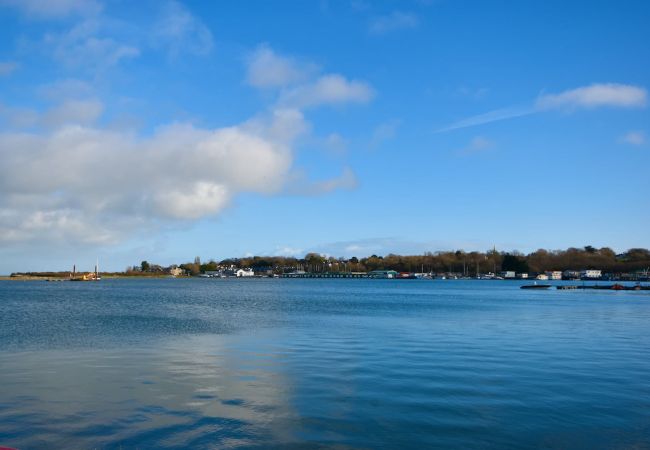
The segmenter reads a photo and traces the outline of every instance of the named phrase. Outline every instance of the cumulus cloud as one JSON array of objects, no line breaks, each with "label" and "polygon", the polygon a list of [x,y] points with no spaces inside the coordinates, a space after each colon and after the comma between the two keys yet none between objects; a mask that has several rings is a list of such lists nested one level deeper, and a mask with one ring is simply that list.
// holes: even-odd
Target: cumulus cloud
[{"label": "cumulus cloud", "polygon": [[620,142],[627,144],[636,146],[640,146],[645,144],[647,140],[645,133],[642,131],[630,131],[624,135],[620,138]]},{"label": "cumulus cloud", "polygon": [[201,19],[192,14],[183,4],[173,0],[164,3],[160,17],[154,27],[153,37],[155,46],[162,46],[168,49],[170,56],[176,57],[183,53],[188,53],[201,56],[211,53],[214,43],[213,35]]},{"label": "cumulus cloud", "polygon": [[280,103],[286,105],[299,108],[306,108],[323,105],[333,105],[347,103],[365,103],[371,100],[374,96],[374,90],[366,82],[355,80],[349,80],[342,76],[337,74],[328,74],[320,77],[313,82],[298,86],[284,91],[280,99]]},{"label": "cumulus cloud", "polygon": [[277,54],[267,45],[261,45],[248,57],[247,82],[253,86],[261,88],[277,87],[281,87],[304,81],[313,73],[317,71],[317,67],[312,64],[302,63],[293,58]]},{"label": "cumulus cloud", "polygon": [[42,19],[52,19],[63,18],[72,14],[83,15],[91,15],[98,14],[102,9],[101,3],[95,0],[4,0],[0,0],[0,6],[8,6],[16,8],[30,17]]},{"label": "cumulus cloud", "polygon": [[6,76],[12,74],[18,67],[18,63],[11,61],[0,61],[0,76]]},{"label": "cumulus cloud", "polygon": [[325,105],[338,105],[346,103],[365,103],[371,100],[375,94],[374,90],[368,83],[358,80],[351,80],[339,74],[319,74],[319,69],[315,64],[299,61],[293,58],[277,54],[267,45],[262,45],[248,58],[247,77],[248,83],[259,88],[277,88],[279,93],[277,103],[283,107],[305,109]]},{"label": "cumulus cloud", "polygon": [[584,108],[591,109],[605,106],[626,108],[641,107],[645,106],[647,102],[647,90],[636,86],[612,83],[605,84],[594,84],[587,86],[565,91],[558,94],[553,94],[543,95],[538,98],[536,104],[537,108],[541,110],[556,109],[569,109]]},{"label": "cumulus cloud", "polygon": [[216,129],[205,129],[186,124],[172,124],[160,128],[152,136],[144,138],[133,134],[83,125],[65,125],[45,134],[0,132],[0,220],[0,241],[10,241],[54,238],[82,243],[111,243],[136,230],[144,231],[152,228],[218,214],[236,194],[243,192],[269,194],[280,192],[290,171],[293,157],[292,144],[294,139],[307,128],[301,112],[284,110],[234,126]]},{"label": "cumulus cloud", "polygon": [[375,34],[383,34],[401,29],[416,28],[419,24],[419,18],[413,13],[398,11],[394,11],[387,15],[375,17],[370,21],[369,28],[370,33]]}]

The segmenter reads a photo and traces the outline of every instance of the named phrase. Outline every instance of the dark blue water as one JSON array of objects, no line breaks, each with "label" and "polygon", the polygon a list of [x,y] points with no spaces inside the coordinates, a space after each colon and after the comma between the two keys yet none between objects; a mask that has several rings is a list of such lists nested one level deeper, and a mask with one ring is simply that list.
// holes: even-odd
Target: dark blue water
[{"label": "dark blue water", "polygon": [[193,280],[104,280],[99,283],[0,282],[0,444],[26,449],[285,448],[650,448],[650,292],[568,291],[524,291],[516,282],[494,281],[354,280]]}]

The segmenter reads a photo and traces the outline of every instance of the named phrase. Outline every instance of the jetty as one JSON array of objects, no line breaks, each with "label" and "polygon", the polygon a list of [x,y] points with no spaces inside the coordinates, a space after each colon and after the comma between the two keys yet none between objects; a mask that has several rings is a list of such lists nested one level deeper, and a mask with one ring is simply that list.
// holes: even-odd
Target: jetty
[{"label": "jetty", "polygon": [[616,283],[617,284],[605,285],[575,285],[555,286],[559,290],[576,290],[580,289],[587,290],[606,290],[625,291],[629,291],[650,290],[650,285],[644,285],[638,284],[631,286],[624,285]]}]

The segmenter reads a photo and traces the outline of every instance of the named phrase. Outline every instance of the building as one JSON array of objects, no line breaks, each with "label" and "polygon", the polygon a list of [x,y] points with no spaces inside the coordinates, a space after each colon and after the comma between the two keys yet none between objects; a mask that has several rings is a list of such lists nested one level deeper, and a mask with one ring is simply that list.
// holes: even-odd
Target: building
[{"label": "building", "polygon": [[528,273],[520,273],[516,275],[517,278],[522,279],[528,279],[529,276]]},{"label": "building", "polygon": [[550,280],[561,280],[562,278],[562,272],[560,271],[546,271],[545,273]]},{"label": "building", "polygon": [[238,277],[251,277],[255,275],[253,270],[251,269],[238,269],[237,271],[236,269],[235,275]]},{"label": "building", "polygon": [[184,275],[185,271],[182,269],[178,267],[173,267],[169,269],[169,274],[174,277],[176,277]]},{"label": "building", "polygon": [[549,279],[548,275],[544,274],[541,274],[537,275],[536,279],[539,280],[547,280]]},{"label": "building", "polygon": [[371,278],[380,278],[389,279],[396,278],[398,274],[399,273],[393,270],[376,270],[368,272],[368,277]]},{"label": "building", "polygon": [[602,271],[600,270],[588,269],[589,270],[584,270],[580,271],[580,278],[587,279],[598,279],[602,277]]},{"label": "building", "polygon": [[574,270],[565,270],[563,273],[563,279],[571,280],[575,280],[580,279],[581,273],[580,271]]},{"label": "building", "polygon": [[502,271],[500,275],[502,277],[505,279],[510,279],[515,278],[516,274],[515,275],[515,271]]}]

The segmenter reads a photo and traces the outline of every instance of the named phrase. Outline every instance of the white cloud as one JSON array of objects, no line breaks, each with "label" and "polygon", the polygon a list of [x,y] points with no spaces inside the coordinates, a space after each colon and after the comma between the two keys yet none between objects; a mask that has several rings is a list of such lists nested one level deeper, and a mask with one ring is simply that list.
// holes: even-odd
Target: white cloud
[{"label": "white cloud", "polygon": [[419,24],[419,19],[415,14],[407,12],[397,11],[390,12],[390,14],[373,18],[370,23],[369,30],[372,34],[383,34],[401,29],[416,28]]},{"label": "white cloud", "polygon": [[300,256],[304,254],[302,249],[300,248],[293,247],[289,246],[277,246],[274,252],[273,253],[274,255],[287,256],[292,256],[296,257]]},{"label": "white cloud", "polygon": [[88,97],[92,94],[94,90],[91,84],[86,81],[70,78],[72,79],[61,79],[41,86],[39,90],[39,94],[46,99],[54,101],[62,101],[72,99]]},{"label": "white cloud", "polygon": [[43,123],[49,127],[57,127],[68,124],[76,124],[89,125],[95,122],[101,115],[104,109],[104,105],[98,99],[88,99],[86,100],[68,100],[49,110],[43,117]]},{"label": "white cloud", "polygon": [[173,124],[161,128],[150,137],[139,137],[130,133],[79,125],[66,125],[44,134],[0,132],[0,241],[33,240],[54,238],[80,243],[112,243],[138,230],[145,232],[153,228],[217,214],[240,192],[271,194],[281,191],[289,175],[293,158],[292,142],[306,127],[302,115],[296,111],[279,111],[266,117],[259,117],[236,126],[216,129],[203,129],[185,124]]},{"label": "white cloud", "polygon": [[347,149],[348,145],[347,141],[344,137],[337,133],[330,133],[324,140],[324,146],[326,150],[334,154],[340,155],[345,153]]},{"label": "white cloud", "polygon": [[285,56],[279,55],[272,50],[268,45],[261,45],[249,56],[248,61],[247,82],[253,86],[261,88],[277,87],[281,87],[304,81],[312,74],[317,71],[317,67],[312,64],[299,63],[296,59]]},{"label": "white cloud", "polygon": [[318,66],[275,53],[268,45],[260,45],[248,60],[247,80],[249,84],[259,88],[278,88],[277,104],[285,108],[305,109],[325,105],[338,105],[346,103],[366,103],[374,97],[375,93],[371,86],[366,82],[358,80],[350,80],[339,74],[319,74]]},{"label": "white cloud", "polygon": [[620,138],[620,142],[636,146],[644,145],[647,141],[646,134],[642,131],[630,131],[624,135]]},{"label": "white cloud", "polygon": [[530,107],[511,107],[509,108],[502,108],[466,118],[452,123],[434,131],[437,132],[444,132],[464,128],[476,126],[498,121],[529,115],[536,111]]},{"label": "white cloud", "polygon": [[140,50],[132,45],[120,42],[110,37],[102,36],[103,23],[95,19],[82,21],[66,32],[47,34],[44,39],[44,44],[51,49],[54,58],[69,68],[82,69],[104,69],[117,64],[123,60],[139,56]]},{"label": "white cloud", "polygon": [[596,84],[565,91],[558,94],[548,94],[540,96],[533,106],[502,108],[466,118],[435,130],[435,132],[443,132],[485,124],[538,113],[553,110],[593,109],[603,107],[633,108],[646,106],[647,100],[647,91],[644,87],[611,83],[606,84]]},{"label": "white cloud", "polygon": [[291,194],[296,195],[303,195],[314,196],[327,194],[339,190],[355,190],[358,186],[358,181],[353,171],[348,167],[344,167],[341,174],[336,177],[319,181],[309,181],[303,172],[294,172],[292,182],[287,186],[286,191]]},{"label": "white cloud", "polygon": [[349,80],[342,76],[337,74],[328,74],[320,77],[313,82],[285,90],[282,94],[279,103],[299,108],[306,108],[323,105],[331,105],[347,103],[365,103],[371,100],[374,96],[374,90],[367,83],[356,80]]},{"label": "white cloud", "polygon": [[400,120],[395,119],[379,124],[373,131],[370,143],[371,148],[376,148],[384,142],[388,140],[393,139],[396,135],[401,122]]},{"label": "white cloud", "polygon": [[29,108],[19,107],[8,107],[0,104],[0,116],[5,122],[9,124],[11,128],[28,128],[34,126],[39,122],[40,116],[35,110]]},{"label": "white cloud", "polygon": [[0,6],[8,6],[17,8],[30,17],[42,19],[54,19],[63,18],[72,14],[83,15],[91,15],[98,14],[102,9],[101,3],[95,0],[0,0]]},{"label": "white cloud", "polygon": [[482,136],[476,136],[469,142],[470,143],[457,153],[464,155],[469,155],[478,153],[489,149],[494,146],[494,142]]},{"label": "white cloud", "polygon": [[18,63],[11,61],[0,61],[0,76],[6,76],[11,74],[19,67]]},{"label": "white cloud", "polygon": [[558,94],[553,94],[543,95],[538,98],[536,103],[536,107],[541,110],[556,109],[571,109],[582,108],[591,109],[604,106],[628,108],[645,106],[647,102],[647,93],[646,89],[636,86],[612,83],[605,84],[594,84],[587,86],[565,91]]},{"label": "white cloud", "polygon": [[208,54],[212,51],[214,45],[212,33],[202,21],[188,10],[183,4],[173,0],[164,3],[161,14],[157,22],[154,26],[153,36],[154,42],[154,46],[162,46],[168,49],[170,56],[176,57],[183,53],[188,53],[201,56]]}]

